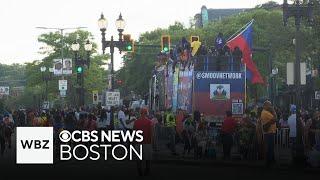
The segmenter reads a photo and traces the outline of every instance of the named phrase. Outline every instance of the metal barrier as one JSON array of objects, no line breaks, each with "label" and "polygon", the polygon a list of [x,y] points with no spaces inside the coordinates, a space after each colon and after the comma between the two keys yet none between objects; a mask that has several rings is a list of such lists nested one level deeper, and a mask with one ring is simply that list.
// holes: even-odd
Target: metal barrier
[{"label": "metal barrier", "polygon": [[320,131],[316,131],[318,132],[315,132],[315,142],[316,144],[320,144]]},{"label": "metal barrier", "polygon": [[289,148],[289,142],[290,138],[289,137],[289,133],[290,129],[288,128],[280,128],[282,129],[277,129],[277,132],[275,138],[275,146],[277,149],[282,148]]}]

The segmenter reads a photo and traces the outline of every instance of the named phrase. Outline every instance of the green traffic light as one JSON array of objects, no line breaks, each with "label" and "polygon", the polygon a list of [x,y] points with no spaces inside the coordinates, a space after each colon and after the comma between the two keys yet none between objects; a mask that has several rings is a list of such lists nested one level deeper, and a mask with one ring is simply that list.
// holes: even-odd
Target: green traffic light
[{"label": "green traffic light", "polygon": [[78,68],[77,66],[77,73],[82,73],[83,69],[80,65]]},{"label": "green traffic light", "polygon": [[164,47],[163,49],[166,53],[167,51],[168,53],[169,49],[168,47]]},{"label": "green traffic light", "polygon": [[132,46],[130,45],[128,45],[127,48],[127,50],[131,51],[132,50]]}]

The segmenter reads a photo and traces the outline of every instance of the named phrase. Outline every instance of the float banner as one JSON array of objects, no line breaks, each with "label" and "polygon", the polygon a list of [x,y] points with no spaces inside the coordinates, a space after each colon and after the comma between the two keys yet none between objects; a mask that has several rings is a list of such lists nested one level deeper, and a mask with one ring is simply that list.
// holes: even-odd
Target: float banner
[{"label": "float banner", "polygon": [[187,113],[192,113],[192,87],[193,73],[193,69],[189,69],[191,70],[180,71],[179,74],[179,78],[178,97],[178,108],[187,111]]},{"label": "float banner", "polygon": [[172,66],[171,64],[167,66],[167,70],[165,71],[168,71],[164,73],[165,75],[165,87],[166,85],[165,92],[166,96],[165,97],[165,105],[166,109],[171,108],[172,106],[172,101],[173,85],[173,77],[172,70]]},{"label": "float banner", "polygon": [[172,111],[176,112],[177,108],[178,95],[178,91],[179,75],[179,68],[177,65],[175,68],[175,71],[173,75],[173,86],[172,101]]},{"label": "float banner", "polygon": [[224,116],[226,111],[229,110],[231,111],[232,103],[234,101],[240,102],[244,102],[245,90],[245,77],[244,72],[239,72],[231,71],[233,72],[217,71],[196,71],[194,75],[194,110],[198,110],[206,115]]}]

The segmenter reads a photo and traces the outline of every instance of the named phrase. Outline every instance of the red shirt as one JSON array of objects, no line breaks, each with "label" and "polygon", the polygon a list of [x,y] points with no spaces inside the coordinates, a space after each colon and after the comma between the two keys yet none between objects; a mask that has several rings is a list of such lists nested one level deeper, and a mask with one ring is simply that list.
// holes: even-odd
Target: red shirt
[{"label": "red shirt", "polygon": [[151,121],[145,117],[140,117],[139,119],[134,122],[134,129],[137,130],[142,130],[143,132],[143,141],[140,143],[145,144],[151,144],[152,128],[152,121]]},{"label": "red shirt", "polygon": [[226,117],[224,120],[224,122],[223,122],[221,131],[224,133],[233,133],[235,130],[236,124],[236,120],[235,122],[234,118],[230,117]]}]

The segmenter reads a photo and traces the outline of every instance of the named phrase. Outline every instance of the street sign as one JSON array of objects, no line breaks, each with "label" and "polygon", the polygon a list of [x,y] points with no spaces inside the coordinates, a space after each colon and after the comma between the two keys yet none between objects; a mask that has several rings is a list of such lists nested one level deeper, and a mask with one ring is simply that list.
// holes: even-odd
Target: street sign
[{"label": "street sign", "polygon": [[301,85],[306,85],[306,77],[307,73],[306,75],[307,70],[306,63],[304,62],[302,63],[300,63],[300,71],[301,81]]},{"label": "street sign", "polygon": [[62,74],[67,75],[71,75],[72,73],[72,59],[64,59],[63,62],[63,70]]},{"label": "street sign", "polygon": [[320,100],[320,91],[315,91],[315,98],[316,100]]},{"label": "street sign", "polygon": [[99,96],[98,91],[92,91],[93,97],[93,104],[97,105],[99,102]]},{"label": "street sign", "polygon": [[55,59],[53,60],[54,72],[53,70],[54,75],[58,76],[65,75],[71,75],[72,73],[72,59]]},{"label": "street sign", "polygon": [[286,67],[287,73],[287,85],[293,85],[294,83],[294,63],[290,62],[291,63],[287,63],[287,69]]},{"label": "street sign", "polygon": [[67,89],[67,80],[59,80],[59,90],[62,91],[66,91]]},{"label": "street sign", "polygon": [[54,59],[53,61],[54,71],[54,75],[58,76],[62,75],[63,71],[63,68],[62,59]]},{"label": "street sign", "polygon": [[0,86],[0,95],[9,95],[9,89],[11,89],[7,86]]},{"label": "street sign", "polygon": [[60,96],[62,97],[66,97],[66,90],[60,90]]},{"label": "street sign", "polygon": [[106,94],[106,106],[118,106],[120,103],[120,92],[115,92],[107,91]]},{"label": "street sign", "polygon": [[[290,85],[294,85],[294,71],[295,73],[294,68],[294,63],[290,62],[291,63],[287,63],[287,84]],[[306,63],[300,63],[300,76],[301,80],[300,78],[301,85],[305,85],[306,83]]]}]

